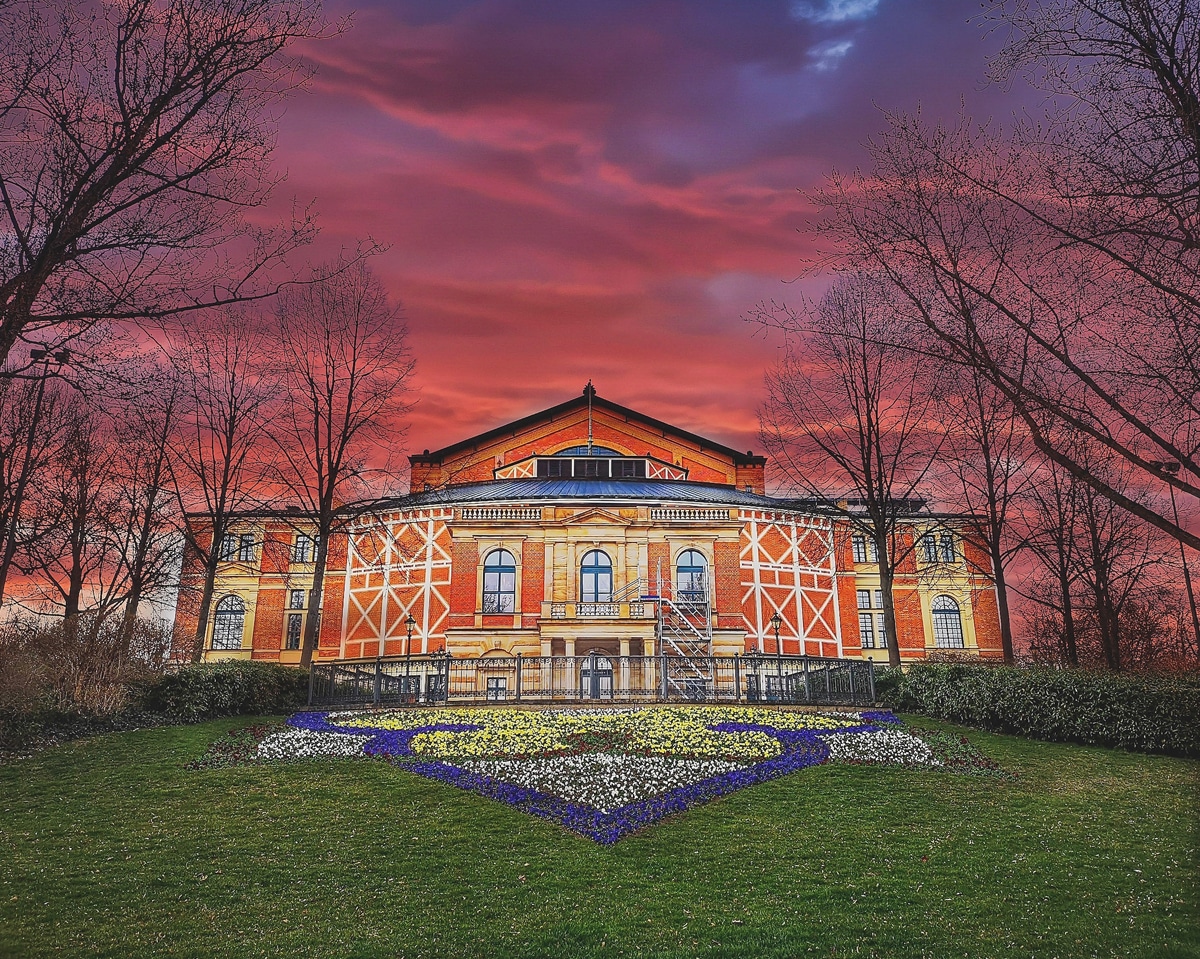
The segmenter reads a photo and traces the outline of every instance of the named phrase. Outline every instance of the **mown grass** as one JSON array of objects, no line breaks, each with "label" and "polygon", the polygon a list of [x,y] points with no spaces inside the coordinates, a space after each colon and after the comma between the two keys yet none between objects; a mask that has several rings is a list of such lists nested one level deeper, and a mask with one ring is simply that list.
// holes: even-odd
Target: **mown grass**
[{"label": "mown grass", "polygon": [[655,825],[607,849],[539,820],[378,762],[339,761],[194,772],[183,766],[238,720],[149,730],[80,741],[0,769],[0,956],[370,957],[579,956],[1183,957],[1200,955],[1196,826],[1198,763],[969,732],[972,740],[1016,775],[1015,781],[914,770],[826,765],[750,789]]}]

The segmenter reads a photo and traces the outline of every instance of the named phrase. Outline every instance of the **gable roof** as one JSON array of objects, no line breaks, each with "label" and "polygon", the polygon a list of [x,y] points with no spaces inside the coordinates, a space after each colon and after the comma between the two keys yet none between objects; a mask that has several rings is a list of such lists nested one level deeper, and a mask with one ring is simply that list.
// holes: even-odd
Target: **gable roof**
[{"label": "gable roof", "polygon": [[737,466],[765,466],[766,457],[742,452],[598,396],[590,381],[580,396],[465,439],[441,449],[412,455],[408,458],[413,465],[437,464],[460,453],[497,441],[507,436],[515,436],[542,423],[554,420],[588,407],[589,403],[593,409],[602,409],[623,418],[699,446],[703,450],[728,457]]}]

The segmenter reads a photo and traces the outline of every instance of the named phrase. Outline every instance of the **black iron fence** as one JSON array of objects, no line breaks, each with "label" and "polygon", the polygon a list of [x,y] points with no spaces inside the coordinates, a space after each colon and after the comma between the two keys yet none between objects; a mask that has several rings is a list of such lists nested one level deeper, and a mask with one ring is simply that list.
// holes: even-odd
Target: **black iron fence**
[{"label": "black iron fence", "polygon": [[577,703],[692,702],[870,706],[875,700],[873,664],[869,661],[817,657],[745,655],[696,657],[676,656],[533,656],[458,658],[438,655],[354,660],[312,664],[310,672],[309,706],[337,708],[355,706]]}]

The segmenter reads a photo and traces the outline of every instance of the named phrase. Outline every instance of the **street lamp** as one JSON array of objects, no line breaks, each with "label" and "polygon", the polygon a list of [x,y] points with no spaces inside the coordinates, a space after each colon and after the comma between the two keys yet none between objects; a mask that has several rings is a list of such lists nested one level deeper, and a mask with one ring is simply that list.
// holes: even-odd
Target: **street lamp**
[{"label": "street lamp", "polygon": [[777,671],[780,686],[779,693],[782,698],[783,691],[782,672],[782,655],[780,637],[780,628],[782,623],[782,619],[778,611],[776,611],[770,621],[774,631],[776,649]]},{"label": "street lamp", "polygon": [[[1193,623],[1194,641],[1198,649],[1200,649],[1200,616],[1198,612],[1184,544],[1180,539],[1179,544],[1186,591]],[[1150,461],[1149,465],[1156,468],[1166,474],[1173,476],[1180,472],[1181,464],[1177,461]],[[1168,481],[1168,486],[1172,508],[1174,525],[1178,528],[1180,524],[1176,501],[1174,486]]]},{"label": "street lamp", "polygon": [[413,664],[413,628],[416,624],[413,613],[409,613],[408,617],[404,623],[408,629],[408,639],[404,644],[404,695],[408,696],[408,676]]}]

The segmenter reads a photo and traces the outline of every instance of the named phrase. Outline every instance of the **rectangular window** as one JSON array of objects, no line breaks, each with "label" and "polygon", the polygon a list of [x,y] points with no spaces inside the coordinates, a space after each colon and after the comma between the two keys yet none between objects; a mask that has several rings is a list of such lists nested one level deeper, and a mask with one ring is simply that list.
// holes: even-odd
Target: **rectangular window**
[{"label": "rectangular window", "polygon": [[237,555],[238,543],[238,538],[233,534],[227,533],[222,537],[219,555],[221,560],[228,561],[234,561]]},{"label": "rectangular window", "polygon": [[860,534],[855,534],[852,538],[853,559],[855,563],[873,563],[878,562],[878,552],[874,541]]},{"label": "rectangular window", "polygon": [[877,630],[880,648],[888,648],[888,638],[886,630],[884,614],[877,614]]},{"label": "rectangular window", "polygon": [[255,539],[254,534],[250,533],[240,535],[237,558],[239,562],[252,562],[254,559],[254,553]]},{"label": "rectangular window", "polygon": [[875,648],[875,636],[873,628],[873,619],[872,614],[868,613],[859,613],[860,645],[863,649]]},{"label": "rectangular window", "polygon": [[945,563],[951,563],[956,561],[956,549],[953,535],[949,532],[941,534],[940,538],[941,554],[941,561]]},{"label": "rectangular window", "polygon": [[571,477],[571,461],[568,459],[542,459],[538,461],[537,475],[540,477],[552,478]]},{"label": "rectangular window", "polygon": [[933,534],[925,534],[920,539],[920,548],[924,562],[929,563],[934,563],[938,561],[938,557],[937,546]]},{"label": "rectangular window", "polygon": [[883,607],[882,590],[874,590],[874,603],[873,608],[878,609],[882,609]]},{"label": "rectangular window", "polygon": [[646,474],[644,460],[616,460],[612,462],[613,472],[613,477],[620,478],[644,478]]},{"label": "rectangular window", "polygon": [[857,607],[860,609],[871,609],[871,598],[870,591],[865,589],[860,589],[856,591],[857,593]]},{"label": "rectangular window", "polygon": [[290,650],[300,650],[303,628],[303,613],[288,613],[287,618],[285,644],[285,649]]},{"label": "rectangular window", "polygon": [[574,460],[574,478],[586,477],[591,478],[608,478],[610,474],[609,469],[609,459],[588,458]]},{"label": "rectangular window", "polygon": [[289,609],[304,609],[306,605],[306,591],[302,589],[293,589],[289,591]]},{"label": "rectangular window", "polygon": [[486,698],[490,701],[500,701],[507,699],[507,677],[488,677]]},{"label": "rectangular window", "polygon": [[292,552],[292,562],[297,563],[308,563],[313,561],[315,550],[313,537],[305,534],[296,534]]}]

